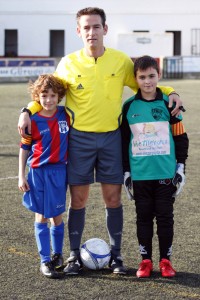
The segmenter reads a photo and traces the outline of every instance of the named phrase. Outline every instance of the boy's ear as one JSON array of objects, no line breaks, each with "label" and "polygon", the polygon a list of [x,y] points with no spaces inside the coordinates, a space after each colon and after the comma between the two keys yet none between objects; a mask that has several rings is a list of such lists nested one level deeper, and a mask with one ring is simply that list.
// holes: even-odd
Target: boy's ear
[{"label": "boy's ear", "polygon": [[162,74],[161,69],[158,74],[158,79],[160,80],[162,76]]}]

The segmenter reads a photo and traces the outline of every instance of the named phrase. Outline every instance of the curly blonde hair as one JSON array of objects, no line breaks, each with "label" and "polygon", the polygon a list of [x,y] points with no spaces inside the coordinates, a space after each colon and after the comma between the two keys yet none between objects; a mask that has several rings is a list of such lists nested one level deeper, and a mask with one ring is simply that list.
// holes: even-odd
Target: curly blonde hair
[{"label": "curly blonde hair", "polygon": [[58,95],[58,103],[60,102],[65,95],[66,93],[66,89],[64,85],[60,79],[51,74],[42,74],[44,75],[40,75],[37,80],[33,82],[34,81],[29,82],[29,86],[28,88],[31,95],[32,100],[39,102],[40,102],[39,99],[40,94],[44,92],[47,92],[48,89],[52,89],[54,93],[57,93]]}]

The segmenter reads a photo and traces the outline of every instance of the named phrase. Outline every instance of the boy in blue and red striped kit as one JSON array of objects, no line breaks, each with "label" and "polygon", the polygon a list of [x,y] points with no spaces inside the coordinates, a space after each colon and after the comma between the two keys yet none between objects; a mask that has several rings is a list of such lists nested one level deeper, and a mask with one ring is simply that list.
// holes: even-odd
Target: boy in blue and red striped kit
[{"label": "boy in blue and red striped kit", "polygon": [[[23,205],[28,209],[35,213],[35,237],[41,261],[41,265],[40,269],[43,275],[52,278],[58,278],[59,274],[56,269],[63,264],[63,259],[62,254],[64,235],[64,224],[62,219],[62,215],[66,208],[67,174],[67,169],[66,165],[67,161],[68,149],[69,118],[63,106],[57,106],[65,94],[66,90],[61,81],[52,75],[48,75],[41,75],[34,83],[32,82],[29,87],[33,100],[40,103],[42,107],[41,111],[31,116],[31,127],[32,125],[31,135],[21,139],[19,158],[19,189],[24,192],[23,199]],[[28,177],[26,180],[25,173],[26,163],[29,168]],[[51,227],[48,227],[48,219],[50,219]],[[53,254],[51,259],[51,245]]]}]

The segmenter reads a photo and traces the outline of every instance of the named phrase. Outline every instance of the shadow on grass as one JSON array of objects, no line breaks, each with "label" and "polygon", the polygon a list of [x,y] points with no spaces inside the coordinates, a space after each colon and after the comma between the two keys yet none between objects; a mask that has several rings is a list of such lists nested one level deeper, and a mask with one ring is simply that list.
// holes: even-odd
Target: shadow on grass
[{"label": "shadow on grass", "polygon": [[[136,275],[136,269],[128,269],[127,273],[126,275],[122,275],[112,274],[111,270],[106,268],[101,270],[91,270],[84,268],[80,273],[77,278],[86,279],[96,279],[101,280],[116,281],[141,282],[139,283],[146,282],[153,282],[157,283],[166,284],[176,285],[176,284],[192,288],[200,288],[200,274],[181,272],[177,272],[176,276],[171,278],[162,278],[160,272],[156,271],[153,271],[151,277],[149,278],[137,278]],[[75,276],[70,275],[72,276],[65,276],[61,279],[68,279],[73,278],[74,280]]]}]

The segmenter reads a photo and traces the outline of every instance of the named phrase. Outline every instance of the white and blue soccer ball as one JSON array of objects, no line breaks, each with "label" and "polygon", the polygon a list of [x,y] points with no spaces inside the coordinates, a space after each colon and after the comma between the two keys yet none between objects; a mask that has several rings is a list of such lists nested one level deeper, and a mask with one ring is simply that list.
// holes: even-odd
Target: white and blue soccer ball
[{"label": "white and blue soccer ball", "polygon": [[111,254],[109,245],[103,240],[99,238],[94,238],[87,240],[81,247],[80,252],[80,256],[83,263],[87,268],[94,270],[98,270],[103,268],[108,265],[108,264],[110,260]]}]

